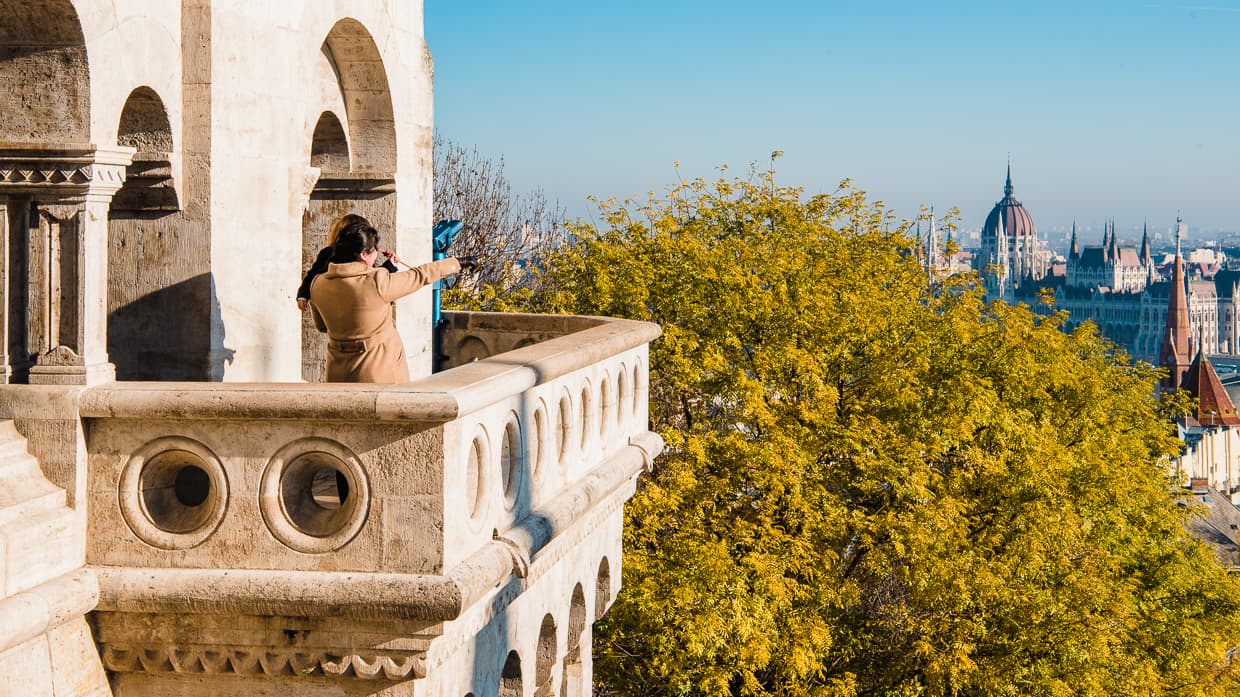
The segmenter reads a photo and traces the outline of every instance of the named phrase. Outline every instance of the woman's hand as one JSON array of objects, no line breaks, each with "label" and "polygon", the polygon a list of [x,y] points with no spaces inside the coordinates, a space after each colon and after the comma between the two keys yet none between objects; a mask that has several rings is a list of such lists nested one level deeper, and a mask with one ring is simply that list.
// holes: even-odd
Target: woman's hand
[{"label": "woman's hand", "polygon": [[401,260],[393,251],[389,250],[381,250],[381,253],[385,255],[392,263],[397,265],[404,264]]},{"label": "woman's hand", "polygon": [[296,301],[299,310],[303,312],[307,310],[309,306],[309,301],[304,298],[297,298]]}]

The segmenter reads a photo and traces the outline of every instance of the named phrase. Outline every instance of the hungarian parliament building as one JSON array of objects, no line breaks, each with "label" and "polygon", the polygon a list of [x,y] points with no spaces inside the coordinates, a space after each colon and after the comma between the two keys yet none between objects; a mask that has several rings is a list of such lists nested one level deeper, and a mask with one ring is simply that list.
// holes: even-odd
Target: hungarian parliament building
[{"label": "hungarian parliament building", "polygon": [[[1074,225],[1067,259],[1054,254],[1038,236],[1030,214],[1015,197],[1009,168],[1002,198],[991,210],[982,229],[980,248],[973,254],[972,265],[983,277],[988,296],[1037,307],[1048,292],[1053,294],[1054,308],[1069,313],[1067,330],[1091,320],[1103,334],[1135,358],[1157,364],[1167,326],[1171,284],[1171,260],[1160,263],[1152,253],[1147,229],[1138,248],[1120,243],[1112,223],[1106,225],[1099,244],[1082,244]],[[1187,339],[1210,355],[1240,355],[1240,270],[1225,269],[1216,264],[1189,264],[1183,277],[1193,336]],[[1176,220],[1177,255],[1184,222]]]}]

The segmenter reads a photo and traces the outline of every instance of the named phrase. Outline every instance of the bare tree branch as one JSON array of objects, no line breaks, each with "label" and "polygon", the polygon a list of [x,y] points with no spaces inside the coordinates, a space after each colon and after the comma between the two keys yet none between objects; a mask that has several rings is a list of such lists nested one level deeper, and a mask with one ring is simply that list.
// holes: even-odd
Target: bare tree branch
[{"label": "bare tree branch", "polygon": [[512,187],[504,172],[504,158],[492,159],[436,133],[434,139],[433,215],[435,220],[454,219],[463,221],[464,227],[450,249],[454,256],[473,255],[479,259],[480,270],[465,281],[476,286],[496,284],[502,287],[518,286],[528,282],[531,270],[538,268],[546,254],[563,242],[565,210],[557,201],[549,201],[541,188],[518,196],[513,194]]}]

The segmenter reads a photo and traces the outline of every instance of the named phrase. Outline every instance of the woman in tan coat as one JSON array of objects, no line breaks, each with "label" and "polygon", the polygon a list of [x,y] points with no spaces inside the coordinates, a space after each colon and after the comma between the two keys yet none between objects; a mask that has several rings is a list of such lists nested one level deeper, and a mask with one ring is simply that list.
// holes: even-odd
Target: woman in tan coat
[{"label": "woman in tan coat", "polygon": [[477,265],[471,257],[453,258],[428,263],[406,271],[391,272],[373,266],[380,253],[378,231],[362,222],[348,226],[340,232],[328,270],[314,279],[310,290],[311,308],[316,328],[328,334],[327,382],[401,383],[410,380],[402,341],[394,326],[391,303],[443,277]]}]

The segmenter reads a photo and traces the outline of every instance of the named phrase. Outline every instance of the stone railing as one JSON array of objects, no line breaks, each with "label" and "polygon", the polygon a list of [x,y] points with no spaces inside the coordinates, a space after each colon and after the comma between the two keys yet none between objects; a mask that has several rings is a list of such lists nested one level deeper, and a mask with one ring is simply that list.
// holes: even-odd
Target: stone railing
[{"label": "stone railing", "polygon": [[[365,622],[381,646],[357,646],[356,663],[407,666],[404,677],[420,677],[433,624],[455,619],[498,586],[526,575],[544,553],[565,554],[573,543],[552,544],[566,529],[585,536],[591,527],[612,520],[663,443],[647,429],[647,344],[659,334],[655,324],[597,318],[509,316],[451,313],[448,340],[487,348],[453,368],[406,385],[118,383],[83,390],[77,402],[86,432],[87,564],[99,575],[98,640],[110,671],[150,671],[140,656],[180,650],[174,641],[159,649],[152,626],[176,627],[178,613],[323,619],[316,627],[323,656],[339,655],[333,622],[352,631]],[[219,629],[200,651],[214,655],[280,644],[269,624],[244,622]],[[391,636],[414,637],[397,646],[383,643]]]}]

